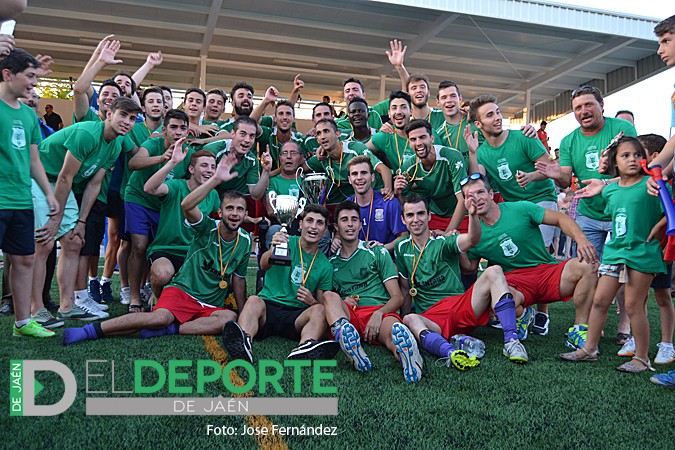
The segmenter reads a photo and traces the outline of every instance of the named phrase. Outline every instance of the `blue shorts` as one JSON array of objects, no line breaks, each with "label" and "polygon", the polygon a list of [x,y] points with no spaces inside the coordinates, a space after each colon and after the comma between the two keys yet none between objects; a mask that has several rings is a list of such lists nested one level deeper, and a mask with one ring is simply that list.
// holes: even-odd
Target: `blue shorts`
[{"label": "blue shorts", "polygon": [[35,253],[34,221],[34,214],[32,210],[0,210],[0,247],[4,253],[21,256],[27,255],[31,255]]},{"label": "blue shorts", "polygon": [[671,289],[672,267],[672,262],[667,262],[666,265],[667,272],[664,274],[657,274],[652,282],[650,287],[656,289]]},{"label": "blue shorts", "polygon": [[146,236],[152,238],[156,235],[160,213],[159,211],[155,211],[138,204],[127,202],[125,202],[125,231],[128,233]]}]

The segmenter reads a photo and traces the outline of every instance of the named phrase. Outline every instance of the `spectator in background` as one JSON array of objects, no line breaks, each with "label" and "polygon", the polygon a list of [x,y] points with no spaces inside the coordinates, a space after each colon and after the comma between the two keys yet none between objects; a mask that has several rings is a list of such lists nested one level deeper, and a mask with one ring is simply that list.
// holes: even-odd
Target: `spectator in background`
[{"label": "spectator in background", "polygon": [[537,135],[539,139],[547,150],[549,153],[550,151],[550,147],[548,143],[549,139],[547,134],[545,130],[547,125],[546,121],[542,120],[540,124],[540,128],[537,132]]},{"label": "spectator in background", "polygon": [[634,115],[631,111],[627,110],[621,110],[616,113],[615,118],[617,118],[625,120],[629,122],[634,125]]},{"label": "spectator in background", "polygon": [[55,131],[57,131],[63,128],[64,124],[61,116],[53,111],[53,105],[47,104],[45,107],[44,122],[51,128]]}]

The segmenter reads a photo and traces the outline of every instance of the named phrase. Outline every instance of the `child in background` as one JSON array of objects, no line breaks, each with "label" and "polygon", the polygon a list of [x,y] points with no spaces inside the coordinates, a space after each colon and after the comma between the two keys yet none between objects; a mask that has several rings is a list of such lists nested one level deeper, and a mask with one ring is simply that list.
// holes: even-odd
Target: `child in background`
[{"label": "child in background", "polygon": [[606,211],[611,214],[613,225],[612,238],[606,245],[598,271],[599,279],[590,316],[587,344],[577,351],[559,355],[562,359],[572,361],[595,361],[598,357],[598,345],[610,305],[621,283],[625,283],[625,302],[635,340],[635,351],[632,360],[621,365],[616,369],[626,372],[642,372],[648,369],[653,371],[648,355],[649,343],[649,324],[646,312],[646,304],[650,285],[655,275],[666,272],[659,240],[654,238],[666,226],[660,199],[646,194],[646,183],[648,178],[641,168],[639,162],[648,157],[642,145],[635,137],[622,137],[608,146],[608,171],[614,178],[618,175],[619,181],[609,185],[601,192],[606,202]]}]

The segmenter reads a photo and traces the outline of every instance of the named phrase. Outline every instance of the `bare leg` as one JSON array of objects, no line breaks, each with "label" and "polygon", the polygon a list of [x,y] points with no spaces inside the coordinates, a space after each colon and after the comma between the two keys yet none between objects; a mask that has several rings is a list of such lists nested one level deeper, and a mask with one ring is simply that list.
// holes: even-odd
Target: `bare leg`
[{"label": "bare leg", "polygon": [[55,244],[53,240],[44,245],[37,243],[36,244],[35,262],[33,266],[32,280],[31,311],[33,314],[44,307],[43,294],[46,277],[46,263],[51,251]]},{"label": "bare leg", "polygon": [[597,284],[597,265],[592,265],[585,262],[581,262],[576,258],[572,258],[565,266],[561,275],[560,288],[560,293],[561,297],[573,296],[575,308],[575,324],[588,324],[589,317]]},{"label": "bare leg", "polygon": [[[588,327],[588,331],[585,348],[589,352],[593,352],[597,350],[601,335],[607,319],[607,314],[612,301],[619,287],[619,278],[606,275],[602,275],[598,281],[589,318]],[[585,357],[586,353],[582,348],[575,351],[579,357]]]},{"label": "bare leg", "polygon": [[60,307],[61,311],[71,311],[73,304],[73,293],[78,272],[79,260],[79,253],[82,246],[82,241],[78,236],[73,237],[72,230],[60,239],[61,247],[61,251],[57,267],[57,280],[59,285],[60,301]]},{"label": "bare leg", "polygon": [[631,326],[630,321],[627,314],[625,306],[625,295],[624,291],[625,287],[622,285],[616,296],[618,306],[619,316],[619,322],[617,326],[617,333],[630,334],[631,330]]},{"label": "bare leg", "polygon": [[102,276],[105,278],[112,278],[118,259],[118,252],[120,248],[121,240],[118,235],[119,225],[119,218],[114,218],[110,217],[108,220],[108,228],[107,232],[108,238],[108,243],[106,249]]},{"label": "bare leg", "polygon": [[31,294],[34,259],[34,254],[29,255],[11,255],[12,265],[10,276],[15,314],[15,321],[30,319],[31,305]]},{"label": "bare leg", "polygon": [[295,321],[295,327],[300,333],[300,343],[304,342],[309,339],[313,339],[318,340],[326,333],[327,329],[325,310],[324,306],[321,304],[316,304],[306,309]]},{"label": "bare leg", "polygon": [[233,312],[229,310],[220,311],[216,311],[208,317],[203,317],[183,323],[179,329],[179,334],[184,335],[215,335],[221,333],[225,324],[229,321],[237,319],[237,315]]},{"label": "bare leg", "polygon": [[128,261],[128,272],[130,289],[131,305],[136,305],[140,306],[142,303],[140,295],[140,291],[144,278],[143,271],[144,273],[146,262],[146,252],[149,240],[148,236],[146,236],[135,234],[131,234],[131,252]]},{"label": "bare leg", "polygon": [[168,258],[159,258],[153,262],[150,272],[150,278],[152,286],[153,294],[158,299],[165,285],[166,286],[171,280],[175,274],[174,266]]},{"label": "bare leg", "polygon": [[129,241],[121,240],[119,250],[117,256],[117,262],[119,267],[120,281],[120,287],[129,287],[128,268],[128,261],[130,254],[130,250],[131,244]]},{"label": "bare leg", "polygon": [[254,295],[249,297],[244,308],[240,312],[238,323],[243,330],[250,336],[253,337],[257,334],[258,330],[264,326],[266,322],[266,306],[264,302],[260,297]]},{"label": "bare leg", "polygon": [[174,322],[175,318],[169,310],[161,308],[148,313],[140,314],[127,314],[102,322],[101,327],[104,336],[119,336],[132,334],[139,331],[144,328],[157,329],[165,327]]},{"label": "bare leg", "polygon": [[[646,304],[647,298],[644,294],[649,291],[649,286],[653,280],[653,274],[646,274],[633,269],[628,269],[628,281],[625,286],[625,300],[626,310],[629,317],[635,340],[635,356],[636,356],[648,361],[650,324],[646,314]],[[644,365],[640,362],[634,359],[632,363],[640,368]]]},{"label": "bare leg", "polygon": [[660,317],[661,332],[662,336],[661,341],[665,343],[672,343],[674,329],[675,327],[675,309],[670,293],[670,288],[663,288],[661,289],[654,289],[655,298],[659,309]]}]

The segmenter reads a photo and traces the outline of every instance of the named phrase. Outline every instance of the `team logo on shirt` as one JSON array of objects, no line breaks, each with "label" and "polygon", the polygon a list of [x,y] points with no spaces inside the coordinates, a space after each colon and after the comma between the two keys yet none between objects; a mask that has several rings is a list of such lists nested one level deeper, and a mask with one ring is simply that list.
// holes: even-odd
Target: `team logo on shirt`
[{"label": "team logo on shirt", "polygon": [[361,278],[363,278],[367,277],[371,268],[367,267],[361,267],[359,273]]},{"label": "team logo on shirt", "polygon": [[384,220],[384,212],[382,208],[376,208],[375,211],[374,220],[380,222]]},{"label": "team logo on shirt", "polygon": [[615,220],[615,232],[617,237],[622,237],[626,235],[627,231],[627,227],[626,223],[627,219],[625,212],[621,212],[616,215]]},{"label": "team logo on shirt", "polygon": [[497,160],[497,165],[498,175],[502,181],[507,181],[513,178],[513,174],[508,164],[508,161],[504,159]]},{"label": "team logo on shirt", "polygon": [[299,189],[296,187],[289,187],[288,191],[289,193],[289,195],[299,198]]},{"label": "team logo on shirt", "polygon": [[296,265],[293,269],[290,278],[293,283],[298,285],[302,284],[302,270],[300,266]]},{"label": "team logo on shirt", "polygon": [[93,164],[83,173],[83,177],[86,178],[90,177],[93,173],[97,170],[100,159],[99,159]]},{"label": "team logo on shirt", "polygon": [[519,249],[516,244],[512,241],[511,237],[505,236],[500,242],[499,244],[502,249],[503,253],[506,257],[512,258],[519,254]]},{"label": "team logo on shirt", "polygon": [[594,146],[588,148],[585,154],[586,165],[587,169],[592,170],[598,170],[600,163],[597,148]]},{"label": "team logo on shirt", "polygon": [[26,147],[26,136],[25,131],[20,121],[14,121],[12,128],[12,137],[11,139],[13,147],[17,150],[24,150]]}]

